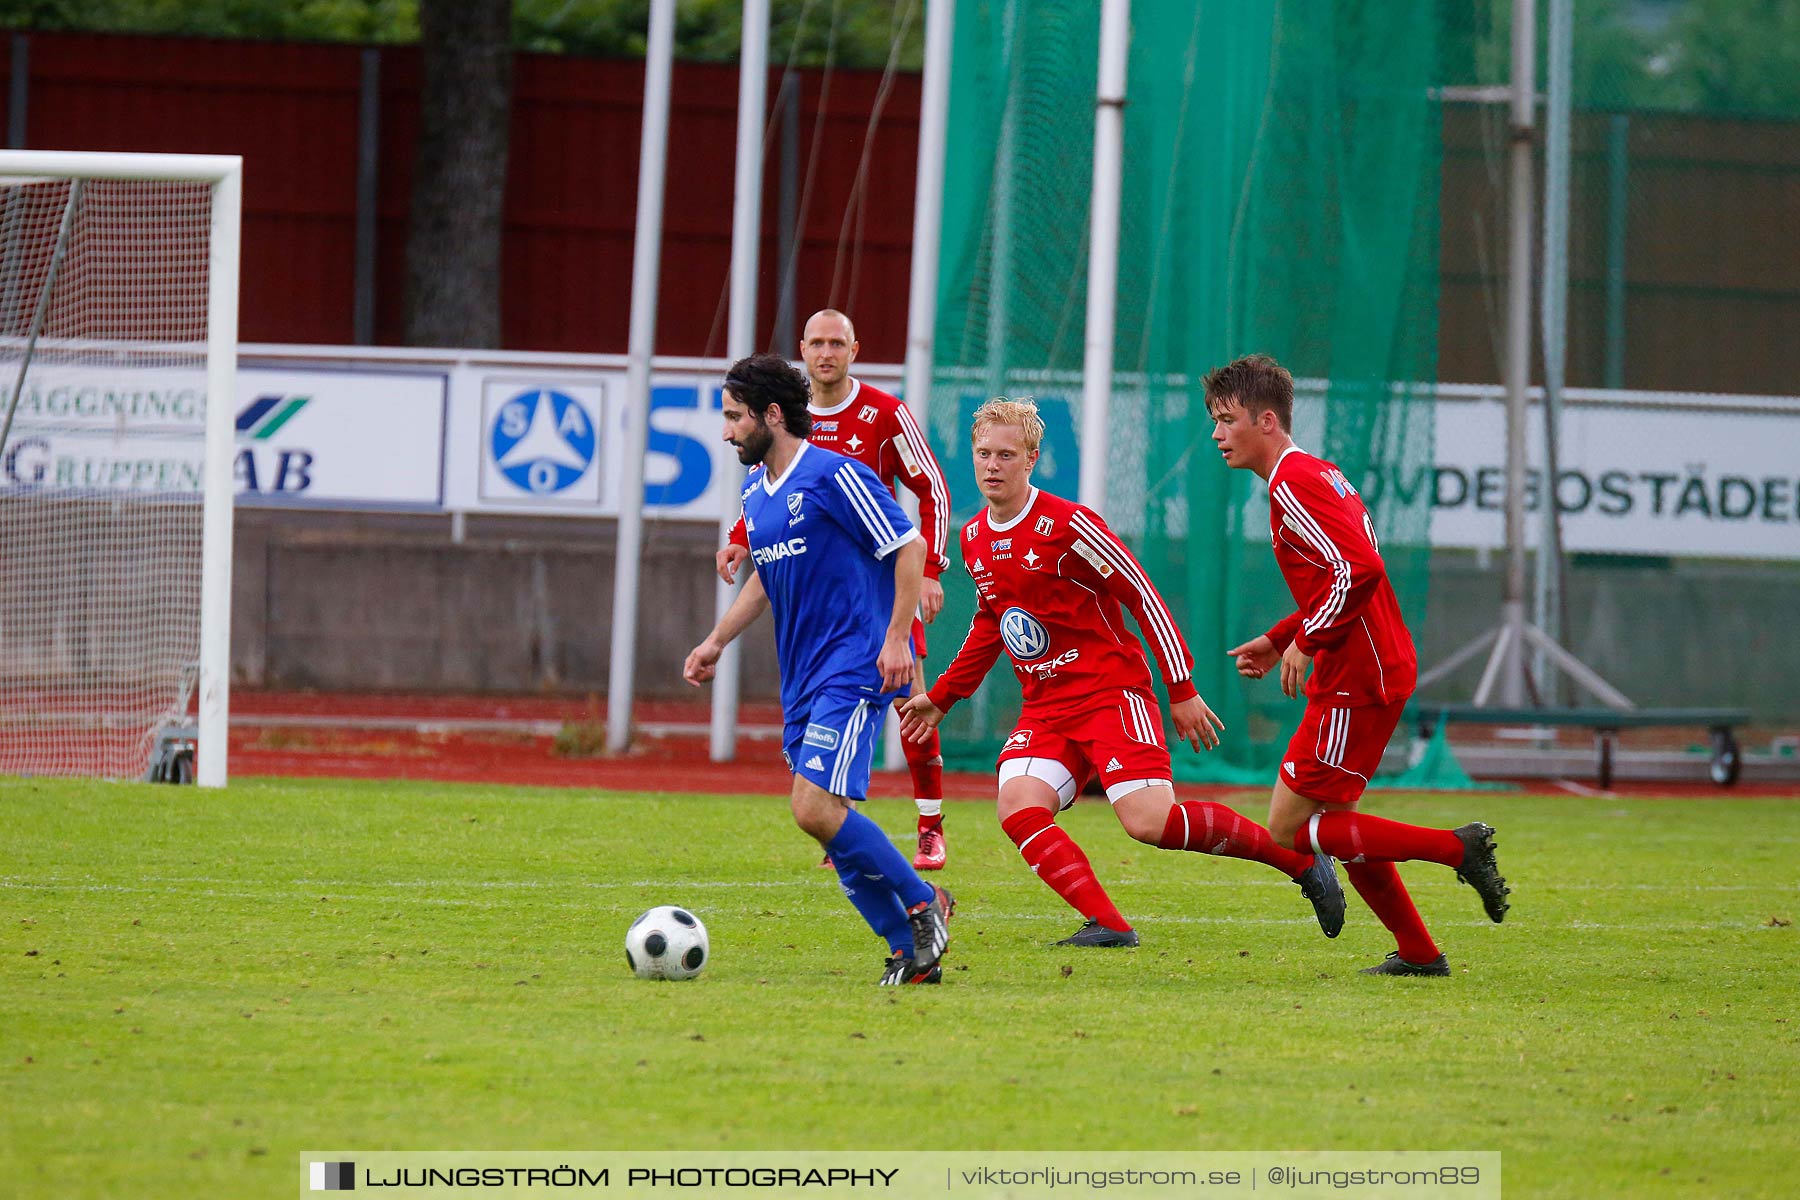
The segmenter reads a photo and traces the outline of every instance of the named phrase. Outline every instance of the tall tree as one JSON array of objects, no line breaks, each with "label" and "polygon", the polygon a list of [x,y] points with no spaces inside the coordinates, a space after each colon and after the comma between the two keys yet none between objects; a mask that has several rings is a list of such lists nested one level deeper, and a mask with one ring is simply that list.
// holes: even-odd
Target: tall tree
[{"label": "tall tree", "polygon": [[407,248],[406,343],[419,346],[493,348],[501,345],[500,260],[512,82],[512,0],[419,0],[422,83],[410,230]]}]

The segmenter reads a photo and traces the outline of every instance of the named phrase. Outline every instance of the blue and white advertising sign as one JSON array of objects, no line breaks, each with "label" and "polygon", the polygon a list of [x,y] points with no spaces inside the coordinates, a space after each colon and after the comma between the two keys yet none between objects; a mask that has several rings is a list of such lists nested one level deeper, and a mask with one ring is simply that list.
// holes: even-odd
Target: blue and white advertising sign
[{"label": "blue and white advertising sign", "polygon": [[[470,511],[524,513],[544,510],[615,517],[620,510],[620,483],[631,415],[623,401],[627,380],[624,370],[604,369],[545,372],[489,371],[463,366],[453,374],[447,506]],[[722,505],[737,495],[736,457],[722,441],[718,377],[656,375],[652,381],[644,470],[644,514],[650,520],[718,520]]]},{"label": "blue and white advertising sign", "polygon": [[[626,371],[613,363],[338,362],[285,352],[240,363],[234,409],[236,499],[243,505],[617,516],[632,414],[625,405]],[[1791,449],[1800,442],[1800,399],[1571,391],[1562,412],[1557,485],[1566,548],[1591,552],[1800,560],[1800,472]],[[205,380],[199,365],[118,367],[91,363],[33,365],[19,394],[16,419],[0,459],[0,492],[90,490],[199,496],[203,480]],[[1406,464],[1383,457],[1357,486],[1373,505],[1390,498],[1430,505],[1434,546],[1499,548],[1504,545],[1505,409],[1498,389],[1445,386],[1433,411],[1434,462]],[[720,363],[656,371],[650,389],[643,495],[646,519],[717,522],[736,501],[742,470],[721,436]],[[1049,430],[1036,482],[1072,497],[1079,473],[1075,392],[1051,386],[1038,397]],[[942,447],[959,513],[977,506],[965,432]],[[1544,500],[1542,420],[1534,408],[1528,424],[1527,508],[1534,514]],[[1296,438],[1310,448],[1327,445],[1315,390],[1296,398]],[[1143,507],[1128,478],[1108,489],[1125,514]],[[959,389],[955,402],[960,431],[986,392]],[[1118,422],[1114,445],[1129,450],[1134,421]],[[872,368],[866,378],[892,388],[891,369]],[[1526,536],[1535,543],[1541,522],[1531,516]],[[1115,396],[1115,411],[1129,412],[1130,396]],[[1204,445],[1204,421],[1193,427],[1196,444]],[[1254,515],[1245,521],[1246,537],[1257,537]]]},{"label": "blue and white advertising sign", "polygon": [[[1800,560],[1800,471],[1791,448],[1800,442],[1800,399],[1777,397],[1720,396],[1569,389],[1560,412],[1556,493],[1561,513],[1561,541],[1568,552],[1662,557]],[[1507,420],[1505,395],[1494,386],[1446,385],[1430,415],[1434,450],[1430,463],[1381,456],[1353,483],[1373,510],[1397,500],[1402,510],[1428,507],[1432,547],[1501,551],[1506,548]],[[1545,435],[1543,413],[1534,398],[1526,413],[1525,543],[1535,549],[1543,534]],[[1316,394],[1295,397],[1295,441],[1310,451],[1325,445],[1324,412]],[[1242,533],[1247,540],[1267,539],[1267,489],[1252,487]]]},{"label": "blue and white advertising sign", "polygon": [[240,505],[366,509],[438,509],[443,505],[444,481],[443,449],[448,383],[446,372],[246,366],[239,370],[234,470]]},{"label": "blue and white advertising sign", "polygon": [[660,518],[717,520],[722,505],[734,504],[739,493],[743,470],[733,450],[722,441],[722,391],[716,376],[703,380],[654,380],[650,397],[650,423],[645,471],[645,502],[647,514]]},{"label": "blue and white advertising sign", "polygon": [[[205,375],[196,365],[120,368],[98,364],[34,365],[20,384],[11,429],[0,460],[0,491],[88,491],[199,495],[203,486]],[[1,414],[17,377],[17,364],[9,366],[0,394]]]},{"label": "blue and white advertising sign", "polygon": [[[352,509],[438,509],[443,505],[443,445],[447,396],[447,373],[242,365],[237,376],[233,470],[238,504],[257,506],[304,506]],[[196,365],[170,368],[44,365],[32,368],[21,391],[16,420],[0,463],[0,488],[70,489],[198,496],[204,487],[205,375]]]},{"label": "blue and white advertising sign", "polygon": [[601,504],[603,476],[602,447],[606,388],[598,379],[579,382],[527,378],[489,377],[482,382],[479,497],[484,501],[531,505],[568,505],[592,508]]},{"label": "blue and white advertising sign", "polygon": [[[1800,462],[1793,449],[1800,444],[1800,405],[1770,401],[1762,411],[1675,396],[1642,395],[1634,398],[1573,398],[1561,412],[1556,496],[1562,512],[1562,542],[1569,551],[1685,557],[1800,558]],[[1432,545],[1504,548],[1506,493],[1506,410],[1499,398],[1439,399],[1435,415],[1436,462],[1406,474],[1385,467],[1371,483],[1406,497],[1422,494],[1432,506]],[[1527,425],[1526,536],[1534,546],[1542,533],[1544,429],[1541,411],[1533,404]]]}]

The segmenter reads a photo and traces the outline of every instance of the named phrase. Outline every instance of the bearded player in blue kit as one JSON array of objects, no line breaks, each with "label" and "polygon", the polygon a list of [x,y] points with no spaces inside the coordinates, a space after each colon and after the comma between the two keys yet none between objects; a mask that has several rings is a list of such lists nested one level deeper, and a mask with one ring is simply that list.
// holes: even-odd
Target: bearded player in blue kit
[{"label": "bearded player in blue kit", "polygon": [[742,495],[753,573],[726,614],[684,662],[684,679],[696,686],[712,678],[721,651],[767,609],[773,612],[785,726],[783,752],[793,777],[790,806],[797,825],[825,846],[853,905],[889,949],[880,984],[939,983],[952,901],[947,893],[923,880],[882,829],[849,802],[865,799],[875,740],[888,705],[908,692],[915,673],[910,631],[921,588],[926,546],[893,497],[864,464],[810,444],[809,388],[804,377],[779,355],[756,355],[734,362],[723,381],[724,438],[751,469]]}]

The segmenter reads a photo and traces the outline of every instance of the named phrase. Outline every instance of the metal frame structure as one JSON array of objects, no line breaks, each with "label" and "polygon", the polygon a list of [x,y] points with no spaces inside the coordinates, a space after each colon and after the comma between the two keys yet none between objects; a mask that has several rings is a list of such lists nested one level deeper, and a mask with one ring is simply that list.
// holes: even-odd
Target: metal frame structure
[{"label": "metal frame structure", "polygon": [[235,156],[8,150],[0,153],[0,175],[57,178],[197,182],[212,185],[208,256],[207,383],[202,534],[201,639],[199,659],[197,781],[203,787],[223,787],[227,782],[230,626],[235,432],[234,427],[242,200],[242,158]]},{"label": "metal frame structure", "polygon": [[[1487,649],[1488,659],[1472,699],[1476,707],[1488,705],[1498,685],[1500,704],[1517,709],[1535,689],[1526,658],[1527,644],[1536,649],[1544,662],[1561,668],[1571,680],[1611,707],[1627,711],[1635,707],[1632,701],[1562,646],[1538,624],[1526,620],[1525,494],[1527,397],[1531,356],[1532,225],[1534,216],[1535,70],[1536,20],[1535,0],[1515,0],[1513,11],[1509,182],[1509,240],[1505,375],[1507,403],[1506,435],[1506,527],[1507,561],[1500,622],[1419,676],[1417,686],[1421,691]],[[1553,448],[1556,436],[1555,399],[1547,394],[1548,442]],[[1555,519],[1554,480],[1547,491],[1551,522]],[[1560,369],[1561,326],[1551,340],[1557,345],[1556,366]],[[1543,314],[1546,325],[1561,318],[1560,310]],[[1539,556],[1557,553],[1554,544],[1540,545]],[[1565,9],[1570,0],[1552,0],[1553,6]],[[1542,705],[1548,698],[1540,694],[1532,698]],[[1556,19],[1566,24],[1566,15],[1558,11]]]},{"label": "metal frame structure", "polygon": [[624,407],[626,448],[623,460],[608,690],[607,741],[610,751],[620,754],[629,748],[634,695],[638,599],[642,556],[644,459],[647,451],[651,361],[654,348],[667,156],[675,0],[653,0],[649,16],[646,70],[628,346],[628,377]]}]

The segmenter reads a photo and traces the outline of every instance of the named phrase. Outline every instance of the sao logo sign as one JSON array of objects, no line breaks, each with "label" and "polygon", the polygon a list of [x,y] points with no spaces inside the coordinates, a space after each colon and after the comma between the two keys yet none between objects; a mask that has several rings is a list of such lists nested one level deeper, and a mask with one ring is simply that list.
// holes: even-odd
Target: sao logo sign
[{"label": "sao logo sign", "polygon": [[497,408],[489,432],[489,449],[495,466],[508,481],[528,493],[548,496],[563,492],[587,474],[594,464],[597,442],[594,423],[581,404],[564,392],[548,389],[534,389],[518,393]]}]

